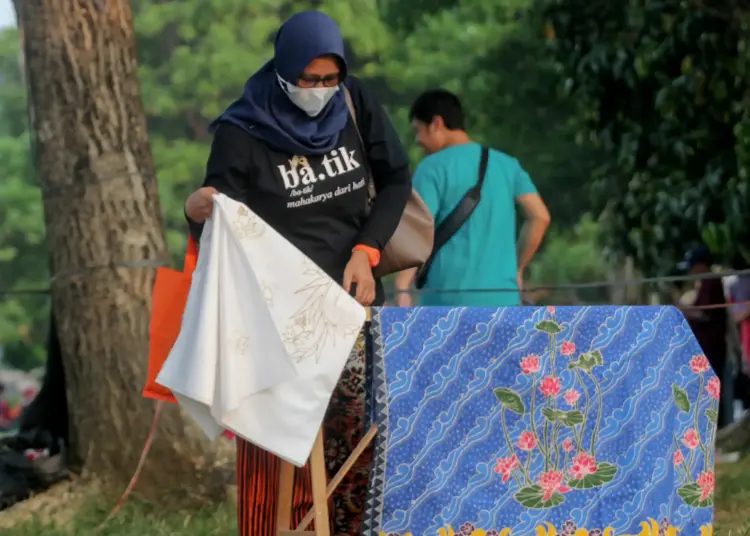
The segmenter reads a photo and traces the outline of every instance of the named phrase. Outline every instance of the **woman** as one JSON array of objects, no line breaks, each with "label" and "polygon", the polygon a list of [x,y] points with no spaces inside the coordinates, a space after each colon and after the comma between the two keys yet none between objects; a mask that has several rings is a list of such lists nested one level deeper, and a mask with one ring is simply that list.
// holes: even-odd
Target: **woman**
[{"label": "woman", "polygon": [[[199,237],[204,220],[212,215],[212,195],[218,191],[248,206],[355,296],[362,305],[381,304],[384,300],[383,286],[373,278],[372,269],[379,261],[380,252],[398,225],[412,188],[407,157],[393,128],[377,100],[357,80],[347,74],[343,40],[338,24],[325,14],[313,11],[295,14],[281,26],[276,37],[274,58],[248,80],[243,95],[213,123],[214,137],[203,187],[190,195],[185,207],[193,236]],[[238,483],[240,535],[247,536],[275,536],[278,459],[238,438]],[[364,403],[364,344],[359,342],[332,398],[324,425],[328,470],[331,475],[336,472],[363,435]],[[366,492],[370,457],[363,456],[334,495],[334,535],[358,535]],[[300,520],[311,506],[308,471],[298,471],[295,486],[295,522]],[[345,103],[344,86],[350,90],[362,139]],[[368,209],[367,177],[371,171],[378,195]]]}]

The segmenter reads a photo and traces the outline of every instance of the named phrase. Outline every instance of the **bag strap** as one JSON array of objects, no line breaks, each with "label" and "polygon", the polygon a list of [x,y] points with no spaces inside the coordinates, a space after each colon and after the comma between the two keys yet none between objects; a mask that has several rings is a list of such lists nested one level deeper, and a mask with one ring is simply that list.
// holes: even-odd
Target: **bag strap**
[{"label": "bag strap", "polygon": [[[356,111],[350,91],[346,85],[342,83],[342,88],[349,113],[353,121],[363,152],[365,152],[365,145],[359,129]],[[368,193],[371,200],[375,198],[376,192],[373,179],[368,167]]]},{"label": "bag strap", "polygon": [[195,269],[197,264],[198,252],[198,247],[197,243],[192,236],[188,236],[188,240],[183,269],[183,273],[193,273]]},{"label": "bag strap", "polygon": [[439,251],[461,228],[474,212],[481,199],[481,190],[486,177],[489,158],[489,148],[482,146],[477,182],[464,196],[458,204],[436,229],[433,249],[431,255],[418,271],[416,285],[418,289],[422,288],[426,282],[430,267]]}]

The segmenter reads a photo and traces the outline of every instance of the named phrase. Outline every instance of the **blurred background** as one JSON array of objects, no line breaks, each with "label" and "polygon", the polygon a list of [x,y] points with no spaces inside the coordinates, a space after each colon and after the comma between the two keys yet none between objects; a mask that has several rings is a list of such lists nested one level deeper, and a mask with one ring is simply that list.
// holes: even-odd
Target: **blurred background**
[{"label": "blurred background", "polygon": [[[353,72],[368,80],[389,111],[416,163],[420,156],[408,127],[407,112],[413,98],[425,88],[441,86],[459,94],[469,112],[471,136],[518,158],[532,176],[553,214],[552,228],[529,273],[529,285],[619,281],[645,276],[671,275],[685,248],[697,241],[707,242],[724,266],[742,269],[750,256],[748,228],[750,133],[750,48],[747,44],[747,13],[727,1],[710,9],[697,2],[610,2],[506,0],[328,0],[315,2],[264,0],[133,0],[142,87],[169,245],[177,265],[184,250],[186,232],[182,207],[187,194],[201,183],[209,142],[208,123],[241,92],[245,79],[272,55],[273,30],[292,12],[316,6],[334,16],[343,27]],[[40,192],[31,170],[25,85],[22,75],[18,33],[10,0],[0,0],[0,317],[1,363],[26,371],[42,365],[50,304],[46,293],[20,293],[48,288],[48,263]],[[532,294],[533,301],[549,303],[643,303],[657,296],[670,302],[676,285],[640,285],[548,290]]]}]

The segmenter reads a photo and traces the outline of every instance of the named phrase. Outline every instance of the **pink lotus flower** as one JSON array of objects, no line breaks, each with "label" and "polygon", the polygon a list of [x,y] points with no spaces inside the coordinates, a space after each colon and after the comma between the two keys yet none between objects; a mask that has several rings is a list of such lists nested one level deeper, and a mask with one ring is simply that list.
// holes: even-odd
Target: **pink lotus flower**
[{"label": "pink lotus flower", "polygon": [[560,379],[547,376],[542,381],[540,387],[542,394],[547,397],[554,397],[559,394],[561,390],[561,386]]},{"label": "pink lotus flower", "polygon": [[682,450],[677,450],[674,454],[673,459],[674,465],[677,466],[683,463],[684,461],[684,457],[681,451]]},{"label": "pink lotus flower", "polygon": [[561,348],[561,354],[564,356],[569,356],[575,353],[576,349],[576,346],[574,342],[570,341],[563,341]]},{"label": "pink lotus flower", "polygon": [[529,431],[523,431],[520,436],[517,445],[520,449],[525,451],[529,451],[533,450],[536,446],[536,438],[533,432]]},{"label": "pink lotus flower", "polygon": [[516,455],[514,454],[510,456],[505,458],[498,458],[495,466],[494,471],[502,476],[502,482],[506,484],[511,477],[513,472],[513,471],[520,467],[519,461]]},{"label": "pink lotus flower", "polygon": [[708,360],[704,355],[700,354],[692,357],[690,361],[690,367],[693,372],[697,374],[704,373],[710,369],[710,364]]},{"label": "pink lotus flower", "polygon": [[547,312],[551,314],[553,314],[555,311],[555,307],[553,306],[547,306]]},{"label": "pink lotus flower", "polygon": [[713,399],[718,400],[720,399],[721,389],[721,383],[718,377],[713,377],[709,379],[706,389],[709,394]]},{"label": "pink lotus flower", "polygon": [[582,451],[574,457],[571,464],[570,473],[574,479],[580,479],[596,472],[598,466],[594,456]]},{"label": "pink lotus flower", "polygon": [[530,355],[521,359],[521,368],[523,374],[532,374],[538,372],[540,369],[540,358],[536,355]]},{"label": "pink lotus flower", "polygon": [[701,492],[700,501],[704,501],[714,492],[715,488],[715,476],[713,471],[709,470],[701,473],[700,474],[697,480],[697,485],[701,488]]},{"label": "pink lotus flower", "polygon": [[683,437],[682,442],[688,449],[693,450],[697,448],[700,444],[700,437],[698,433],[695,429],[690,429],[685,432]]},{"label": "pink lotus flower", "polygon": [[580,398],[580,393],[574,389],[570,389],[565,392],[564,397],[566,402],[570,407],[575,406],[577,402]]},{"label": "pink lotus flower", "polygon": [[567,452],[569,452],[573,450],[573,442],[572,438],[567,438],[563,441],[562,445],[563,449]]},{"label": "pink lotus flower", "polygon": [[563,472],[557,471],[550,471],[548,472],[543,472],[540,476],[537,483],[544,493],[542,500],[542,502],[546,502],[550,500],[552,496],[555,492],[566,493],[571,489],[563,484],[564,480]]}]

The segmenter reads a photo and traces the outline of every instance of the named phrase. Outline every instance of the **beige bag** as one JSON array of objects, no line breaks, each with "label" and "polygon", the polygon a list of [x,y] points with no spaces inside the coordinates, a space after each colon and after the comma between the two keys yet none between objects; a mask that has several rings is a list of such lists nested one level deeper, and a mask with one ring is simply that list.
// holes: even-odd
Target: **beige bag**
[{"label": "beige bag", "polygon": [[[413,190],[411,194],[396,230],[382,252],[380,263],[374,268],[373,273],[375,277],[381,277],[408,269],[419,267],[427,261],[432,251],[434,243],[434,220],[429,210],[417,192]],[[343,86],[346,102],[359,136],[362,147],[366,151],[357,122],[356,113],[349,89]],[[368,190],[371,202],[376,197],[376,190],[371,175],[368,179]]]}]

